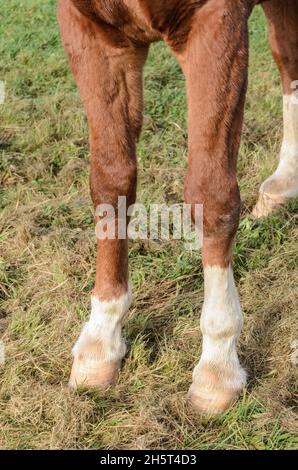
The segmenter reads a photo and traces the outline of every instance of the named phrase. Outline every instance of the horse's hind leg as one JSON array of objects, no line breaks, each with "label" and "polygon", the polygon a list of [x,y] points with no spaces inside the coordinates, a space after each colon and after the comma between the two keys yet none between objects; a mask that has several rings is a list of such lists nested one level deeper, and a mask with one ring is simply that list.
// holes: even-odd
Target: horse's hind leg
[{"label": "horse's hind leg", "polygon": [[[110,232],[105,236],[105,226],[97,240],[97,256],[95,285],[91,300],[92,308],[90,318],[85,325],[73,350],[74,360],[70,381],[70,385],[74,388],[78,385],[95,386],[106,386],[115,381],[121,361],[125,353],[125,346],[121,331],[121,324],[130,305],[130,293],[128,275],[128,252],[126,232],[127,217],[126,212],[118,211],[118,196],[125,196],[127,207],[135,202],[136,184],[136,159],[135,144],[140,130],[142,118],[142,67],[147,54],[147,47],[135,49],[124,37],[119,39],[119,34],[111,28],[105,37],[105,29],[81,14],[69,0],[60,0],[58,14],[62,38],[70,63],[86,112],[89,124],[91,156],[91,173],[90,177],[91,195],[95,209],[101,207],[101,215],[108,211]],[[119,234],[120,223],[122,228]]]},{"label": "horse's hind leg", "polygon": [[290,198],[298,195],[298,0],[271,0],[270,2],[264,3],[263,7],[268,21],[270,42],[274,58],[280,71],[283,87],[283,108],[284,130],[283,141],[280,154],[280,161],[277,170],[261,185],[259,199],[253,213],[254,217],[264,217],[270,214],[275,208],[284,203]]}]

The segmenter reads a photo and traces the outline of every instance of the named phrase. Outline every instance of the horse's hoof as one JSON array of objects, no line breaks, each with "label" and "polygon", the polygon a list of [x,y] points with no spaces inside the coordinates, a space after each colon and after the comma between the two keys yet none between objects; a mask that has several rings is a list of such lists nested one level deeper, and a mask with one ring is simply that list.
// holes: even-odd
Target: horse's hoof
[{"label": "horse's hoof", "polygon": [[193,377],[193,382],[188,393],[188,399],[195,410],[202,414],[215,415],[222,413],[228,409],[237,399],[246,383],[246,372],[240,365],[230,364],[229,366],[225,364],[218,366],[199,363],[194,370]]},{"label": "horse's hoof", "polygon": [[252,212],[252,216],[257,219],[264,218],[268,216],[281,206],[287,202],[287,198],[283,196],[279,195],[270,195],[264,192],[260,192],[258,201],[254,208]]},{"label": "horse's hoof", "polygon": [[90,359],[84,358],[80,359],[75,357],[72,367],[69,383],[69,387],[75,390],[81,386],[88,388],[98,388],[105,389],[114,384],[118,379],[121,366],[121,361],[107,362],[100,362]]},{"label": "horse's hoof", "polygon": [[197,386],[193,383],[190,388],[187,397],[188,400],[195,411],[201,414],[208,415],[217,415],[222,413],[226,411],[237,399],[239,395],[239,391],[231,390],[210,390],[202,388]]}]

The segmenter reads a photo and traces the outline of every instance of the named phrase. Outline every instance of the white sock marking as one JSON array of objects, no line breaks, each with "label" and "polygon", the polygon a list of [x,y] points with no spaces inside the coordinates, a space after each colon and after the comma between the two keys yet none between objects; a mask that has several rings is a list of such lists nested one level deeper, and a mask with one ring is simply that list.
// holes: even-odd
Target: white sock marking
[{"label": "white sock marking", "polygon": [[[74,355],[79,354],[85,355],[89,359],[97,360],[95,362],[105,362],[121,360],[125,354],[126,348],[124,340],[121,333],[122,323],[123,319],[129,308],[131,303],[131,288],[129,284],[128,292],[117,299],[109,301],[102,301],[93,295],[91,298],[91,312],[89,320],[83,327],[81,334],[72,351]],[[89,345],[96,345],[93,348]]]},{"label": "white sock marking", "polygon": [[203,336],[203,345],[201,358],[194,371],[194,382],[199,376],[200,370],[209,365],[216,368],[222,377],[225,387],[236,390],[240,389],[245,385],[246,377],[245,371],[240,366],[237,354],[236,345],[243,323],[243,318],[238,295],[233,276],[232,268],[210,267],[206,266],[204,270],[205,296],[201,319],[200,323]]},{"label": "white sock marking", "polygon": [[294,197],[298,195],[298,103],[293,99],[295,95],[291,94],[292,95],[284,95],[283,100],[284,135],[280,155],[280,161],[277,169],[261,186],[261,192],[264,192],[268,194],[279,195],[286,197]]}]

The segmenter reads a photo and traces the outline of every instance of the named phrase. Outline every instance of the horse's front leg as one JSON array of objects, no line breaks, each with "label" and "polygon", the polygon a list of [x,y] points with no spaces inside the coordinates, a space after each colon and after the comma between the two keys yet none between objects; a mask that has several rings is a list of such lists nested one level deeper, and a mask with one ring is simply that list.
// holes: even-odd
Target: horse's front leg
[{"label": "horse's front leg", "polygon": [[91,314],[80,335],[73,349],[74,360],[69,384],[75,388],[79,385],[94,386],[106,386],[115,381],[126,349],[121,332],[122,323],[130,305],[131,297],[128,273],[128,247],[126,233],[127,218],[125,208],[118,208],[118,196],[124,196],[127,208],[135,202],[136,186],[136,159],[135,144],[141,127],[142,115],[142,69],[147,53],[146,47],[136,49],[124,39],[119,48],[113,44],[113,29],[107,39],[98,25],[85,17],[75,8],[69,0],[60,0],[58,14],[62,37],[87,115],[89,124],[91,156],[91,173],[90,178],[91,194],[99,225],[97,245],[96,280],[91,299]]},{"label": "horse's front leg", "polygon": [[186,47],[176,53],[183,67],[187,82],[189,115],[189,167],[185,185],[185,201],[192,205],[194,214],[196,204],[203,204],[204,238],[202,252],[204,272],[205,296],[201,320],[203,339],[202,355],[198,364],[194,369],[193,380],[189,393],[189,397],[194,407],[201,411],[216,413],[224,411],[237,396],[246,383],[246,375],[239,363],[236,348],[236,343],[242,327],[243,319],[232,269],[232,242],[238,226],[240,206],[240,199],[236,176],[236,164],[242,126],[244,105],[247,82],[247,62],[248,54],[247,21],[249,12],[245,8],[246,1],[238,8],[228,2],[210,1],[198,11]]}]

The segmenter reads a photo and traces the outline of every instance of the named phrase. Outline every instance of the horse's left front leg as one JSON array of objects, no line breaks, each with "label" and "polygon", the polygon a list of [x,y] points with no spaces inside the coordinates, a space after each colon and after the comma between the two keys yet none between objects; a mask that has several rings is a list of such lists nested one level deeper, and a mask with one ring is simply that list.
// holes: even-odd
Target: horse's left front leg
[{"label": "horse's left front leg", "polygon": [[194,407],[203,412],[218,413],[224,411],[237,396],[245,384],[246,375],[238,360],[236,345],[243,321],[238,295],[233,276],[232,263],[232,242],[238,226],[240,207],[240,199],[236,176],[236,165],[242,125],[247,78],[247,57],[248,53],[247,24],[248,13],[244,7],[237,9],[225,2],[211,1],[197,13],[187,46],[182,53],[178,54],[186,77],[188,94],[189,120],[189,166],[185,188],[185,199],[194,209],[196,204],[202,204],[204,215],[204,238],[202,252],[203,259],[205,296],[201,320],[201,329],[203,336],[202,356],[193,373],[193,382],[188,395]]}]

